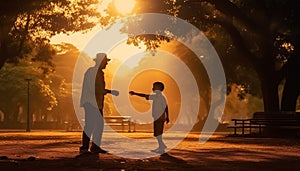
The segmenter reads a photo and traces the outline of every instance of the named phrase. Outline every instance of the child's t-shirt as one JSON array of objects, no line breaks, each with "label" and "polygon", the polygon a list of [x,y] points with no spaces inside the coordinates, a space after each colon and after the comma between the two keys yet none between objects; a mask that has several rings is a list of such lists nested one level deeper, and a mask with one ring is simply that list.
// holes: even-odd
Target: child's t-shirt
[{"label": "child's t-shirt", "polygon": [[158,120],[159,119],[163,121],[165,120],[165,116],[162,116],[162,114],[164,114],[167,104],[166,98],[165,97],[162,93],[161,91],[157,90],[155,90],[153,94],[149,95],[149,100],[152,100],[152,116],[154,120]]}]

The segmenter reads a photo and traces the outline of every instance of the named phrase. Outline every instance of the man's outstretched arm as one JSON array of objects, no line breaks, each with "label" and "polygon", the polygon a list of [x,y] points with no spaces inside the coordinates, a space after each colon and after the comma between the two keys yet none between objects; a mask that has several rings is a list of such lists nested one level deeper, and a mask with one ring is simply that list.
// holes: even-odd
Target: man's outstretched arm
[{"label": "man's outstretched arm", "polygon": [[119,91],[115,90],[113,90],[105,89],[105,92],[111,94],[115,96],[118,96],[119,95]]}]

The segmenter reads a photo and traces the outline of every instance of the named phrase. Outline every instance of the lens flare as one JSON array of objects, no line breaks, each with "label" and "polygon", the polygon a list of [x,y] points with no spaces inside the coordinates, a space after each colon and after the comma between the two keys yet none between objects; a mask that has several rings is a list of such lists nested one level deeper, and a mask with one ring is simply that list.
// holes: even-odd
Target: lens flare
[{"label": "lens flare", "polygon": [[114,0],[113,2],[116,9],[120,14],[125,15],[131,13],[134,7],[135,7],[135,2],[136,4],[135,0]]},{"label": "lens flare", "polygon": [[[139,70],[135,70],[134,74],[129,77],[123,78],[117,77],[125,73],[118,68],[113,79],[111,88],[121,91],[119,97],[113,97],[113,102],[118,112],[122,115],[129,115],[138,120],[145,122],[152,120],[150,111],[142,112],[137,111],[132,105],[129,98],[129,88],[132,81],[138,74],[150,70],[155,70],[166,73],[175,81],[179,88],[180,94],[180,110],[176,120],[169,129],[164,131],[165,140],[168,149],[172,149],[182,141],[192,129],[197,119],[200,103],[200,95],[198,91],[198,86],[194,76],[191,72],[189,67],[175,55],[168,52],[159,50],[158,53],[162,60],[153,60],[153,65]],[[211,137],[218,125],[215,119],[221,117],[223,113],[225,104],[225,100],[219,97],[226,95],[226,91],[220,91],[219,89],[226,86],[226,82],[225,75],[222,64],[213,46],[201,31],[197,28],[189,23],[181,19],[166,15],[153,13],[147,13],[126,18],[130,21],[139,21],[140,29],[131,30],[130,34],[134,35],[157,34],[157,30],[169,30],[174,36],[173,38],[187,47],[194,53],[203,64],[207,72],[212,90],[210,103],[211,103],[206,121],[199,136],[199,142],[204,143]],[[102,135],[104,140],[108,137],[118,138],[119,141],[103,143],[113,154],[127,158],[142,159],[152,157],[158,155],[149,151],[157,146],[155,138],[138,139],[130,138],[122,135],[115,131],[110,127],[106,127],[107,134]],[[106,52],[110,57],[110,52],[117,45],[126,41],[128,37],[118,31],[123,27],[121,19],[107,30],[105,29],[99,31],[87,45],[83,52],[89,54],[95,54],[98,52]],[[73,79],[73,103],[79,122],[83,127],[83,111],[79,104],[80,93],[84,72],[90,67],[86,63],[85,55],[82,53],[78,59],[74,70]],[[134,61],[139,61],[141,54],[136,54],[131,56],[121,64],[125,65]],[[167,37],[171,35],[166,33],[159,34]],[[168,61],[168,65],[160,61]],[[118,149],[113,147],[118,145]],[[145,114],[145,117],[139,114]],[[96,85],[92,82],[91,85]]]}]

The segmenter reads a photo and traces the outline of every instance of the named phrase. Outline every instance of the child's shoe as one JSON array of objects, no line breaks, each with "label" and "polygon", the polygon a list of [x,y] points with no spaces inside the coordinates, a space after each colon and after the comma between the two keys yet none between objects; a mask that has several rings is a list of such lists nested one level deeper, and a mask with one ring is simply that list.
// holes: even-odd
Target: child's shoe
[{"label": "child's shoe", "polygon": [[165,153],[165,149],[159,148],[155,149],[150,151],[156,153],[161,154]]}]

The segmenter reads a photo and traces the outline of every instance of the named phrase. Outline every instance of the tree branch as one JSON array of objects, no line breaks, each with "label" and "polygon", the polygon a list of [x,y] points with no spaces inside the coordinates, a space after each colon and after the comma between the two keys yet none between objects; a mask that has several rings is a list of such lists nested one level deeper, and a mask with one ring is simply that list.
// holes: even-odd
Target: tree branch
[{"label": "tree branch", "polygon": [[202,2],[207,2],[215,6],[215,8],[221,12],[228,17],[237,19],[237,20],[243,24],[250,30],[260,35],[265,35],[263,36],[270,35],[270,33],[266,28],[268,27],[266,27],[255,21],[251,19],[242,12],[235,4],[228,0],[189,0],[190,3],[195,4],[199,4]]},{"label": "tree branch", "polygon": [[20,56],[21,53],[26,39],[28,32],[29,25],[30,19],[30,15],[28,12],[27,17],[26,24],[22,35],[21,35],[22,37],[20,41],[19,48],[18,46],[17,56]]}]

